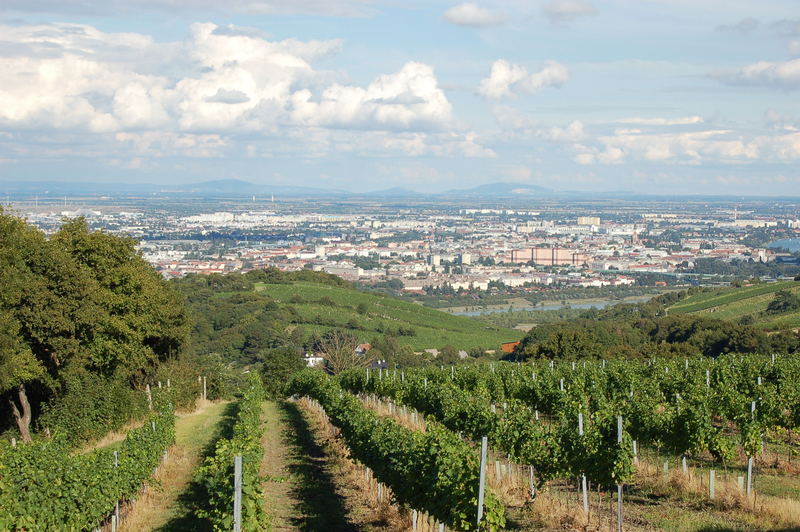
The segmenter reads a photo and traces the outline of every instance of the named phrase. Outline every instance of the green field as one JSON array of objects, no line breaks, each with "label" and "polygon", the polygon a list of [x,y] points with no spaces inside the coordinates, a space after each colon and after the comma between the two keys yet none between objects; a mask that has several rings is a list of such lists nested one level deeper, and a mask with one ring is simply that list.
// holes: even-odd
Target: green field
[{"label": "green field", "polygon": [[[305,282],[293,282],[289,284],[257,284],[256,290],[267,294],[282,304],[294,307],[302,318],[302,326],[309,331],[323,332],[335,326],[352,332],[364,341],[369,341],[389,329],[405,328],[414,330],[414,335],[400,337],[401,342],[409,344],[417,351],[430,348],[441,348],[448,344],[460,349],[468,350],[472,348],[499,349],[501,342],[518,341],[524,333],[516,330],[498,327],[473,318],[456,316],[420,305],[384,296],[361,292],[348,288]],[[358,308],[362,304],[367,307],[364,314],[359,313]],[[319,301],[323,298],[328,298],[333,304]]]},{"label": "green field", "polygon": [[771,315],[764,312],[779,290],[788,290],[800,295],[800,282],[792,281],[783,281],[774,283],[760,284],[738,288],[732,287],[725,287],[695,294],[668,308],[670,314],[702,314],[714,318],[732,321],[737,321],[746,316],[752,316],[754,323],[769,330],[780,330],[800,327],[800,311]]}]

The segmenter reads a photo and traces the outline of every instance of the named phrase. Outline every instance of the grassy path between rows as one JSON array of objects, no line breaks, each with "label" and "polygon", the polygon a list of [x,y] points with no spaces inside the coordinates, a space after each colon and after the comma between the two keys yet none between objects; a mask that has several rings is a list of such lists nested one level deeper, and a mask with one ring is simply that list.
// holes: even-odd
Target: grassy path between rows
[{"label": "grassy path between rows", "polygon": [[264,417],[267,428],[263,439],[264,451],[261,473],[265,478],[265,504],[270,515],[273,531],[293,530],[312,531],[353,531],[358,529],[349,519],[344,499],[338,492],[331,468],[335,461],[326,451],[318,440],[312,423],[295,403],[267,401],[264,406]]},{"label": "grassy path between rows", "polygon": [[120,532],[129,532],[151,530],[176,531],[201,531],[206,529],[206,524],[194,518],[191,509],[193,498],[192,477],[203,456],[220,434],[224,427],[230,424],[232,415],[234,411],[232,403],[210,403],[189,414],[180,415],[176,421],[176,443],[170,450],[167,460],[163,463],[151,485],[133,505],[123,520]]},{"label": "grassy path between rows", "polygon": [[355,466],[347,457],[348,452],[341,441],[331,435],[317,414],[305,407],[303,402],[277,402],[267,401],[263,409],[267,430],[263,438],[264,452],[261,473],[264,477],[265,503],[271,517],[272,531],[329,532],[384,532],[400,530],[396,515],[383,504],[378,504],[367,494],[368,488],[363,479],[363,471]]}]

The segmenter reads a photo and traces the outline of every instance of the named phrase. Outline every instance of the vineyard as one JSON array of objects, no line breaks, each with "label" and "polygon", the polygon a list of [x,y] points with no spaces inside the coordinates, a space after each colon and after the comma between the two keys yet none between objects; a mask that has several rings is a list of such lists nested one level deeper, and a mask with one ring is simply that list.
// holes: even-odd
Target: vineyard
[{"label": "vineyard", "polygon": [[745,319],[767,330],[777,331],[795,328],[800,326],[800,314],[796,309],[778,313],[766,313],[768,306],[778,292],[784,290],[794,294],[800,294],[800,283],[792,281],[774,282],[743,287],[729,287],[706,290],[693,294],[669,307],[669,314],[696,314],[724,320],[737,321]]},{"label": "vineyard", "polygon": [[[299,372],[289,382],[290,401],[278,403],[285,413],[296,412],[317,444],[300,452],[330,455],[364,508],[373,508],[379,521],[363,527],[378,530],[523,530],[557,528],[604,530],[704,529],[703,524],[724,518],[728,529],[793,529],[800,525],[800,484],[797,480],[798,425],[800,421],[800,360],[795,356],[727,355],[717,358],[511,363],[415,368],[348,370],[335,377],[313,369]],[[151,415],[119,443],[79,453],[60,438],[36,438],[33,443],[4,444],[0,450],[0,524],[3,529],[135,530],[124,525],[148,499],[142,490],[159,470],[169,465],[177,428],[172,400],[176,389],[153,387]],[[300,480],[264,474],[265,462],[276,459],[264,437],[278,429],[282,421],[264,422],[265,394],[259,373],[251,373],[230,413],[229,430],[221,432],[191,473],[195,499],[189,511],[193,527],[217,530],[263,530],[293,528],[280,513],[280,485]],[[321,496],[337,496],[339,478],[324,485]],[[337,529],[345,525],[328,522],[309,529]],[[301,426],[279,430],[296,435]],[[323,474],[317,470],[303,481]],[[168,522],[158,529],[172,530]]]},{"label": "vineyard", "polygon": [[[715,473],[742,471],[737,477],[739,503],[754,509],[758,482],[755,463],[768,455],[773,469],[790,477],[797,468],[790,463],[796,450],[791,438],[800,421],[800,365],[795,357],[729,356],[714,359],[558,363],[546,362],[534,365],[497,364],[489,367],[449,368],[405,371],[348,371],[340,377],[341,386],[370,404],[378,401],[389,405],[388,411],[419,412],[436,427],[440,425],[476,445],[484,435],[503,463],[503,471],[526,470],[530,498],[567,479],[579,479],[579,499],[588,514],[590,489],[605,490],[616,488],[617,497],[632,489],[643,472],[657,467],[667,474],[671,463],[680,463],[680,475],[692,478],[698,465],[709,478],[706,495],[710,500],[723,491],[722,482],[715,483]],[[782,510],[776,510],[776,519],[782,523]],[[796,517],[783,524],[797,526]],[[484,528],[493,529],[491,523],[481,523]],[[795,499],[792,510],[800,508]],[[775,486],[765,483],[768,492]],[[503,477],[499,467],[496,477]]]},{"label": "vineyard", "polygon": [[154,399],[154,412],[142,426],[129,432],[118,450],[101,449],[85,454],[74,454],[64,439],[42,439],[30,444],[4,444],[0,451],[0,528],[7,530],[27,530],[44,529],[87,530],[105,523],[116,523],[119,518],[119,505],[134,497],[164,458],[165,453],[174,440],[175,417],[169,393],[156,393]]}]

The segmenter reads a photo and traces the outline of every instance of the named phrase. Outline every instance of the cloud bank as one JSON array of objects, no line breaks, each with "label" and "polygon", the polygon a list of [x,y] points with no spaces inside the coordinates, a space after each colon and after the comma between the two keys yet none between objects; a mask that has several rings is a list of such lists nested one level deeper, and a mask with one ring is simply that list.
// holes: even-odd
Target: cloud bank
[{"label": "cloud bank", "polygon": [[[380,146],[413,154],[491,156],[495,155],[478,144],[475,134],[454,132],[452,107],[430,65],[411,61],[363,86],[337,82],[333,73],[317,69],[314,62],[341,49],[341,41],[270,40],[248,29],[204,23],[192,24],[189,38],[181,42],[161,43],[139,33],[106,33],[87,25],[59,23],[27,26],[0,26],[0,62],[5,76],[0,87],[0,130],[11,132],[62,132],[67,135],[104,135],[139,150],[164,155],[171,152],[194,156],[214,156],[231,144],[230,138],[239,135],[285,140],[293,135],[300,142],[347,149],[337,131],[351,131],[350,137],[373,132],[384,132],[362,142],[351,142],[352,149]],[[415,133],[411,143],[403,132]]]}]

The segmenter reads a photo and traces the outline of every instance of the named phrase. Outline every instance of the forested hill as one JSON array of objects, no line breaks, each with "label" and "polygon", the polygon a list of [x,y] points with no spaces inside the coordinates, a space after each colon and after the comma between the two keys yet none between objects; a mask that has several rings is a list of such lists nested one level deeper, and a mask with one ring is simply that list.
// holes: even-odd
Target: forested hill
[{"label": "forested hill", "polygon": [[[192,335],[193,349],[201,353],[221,353],[224,358],[246,364],[262,362],[276,354],[275,350],[315,351],[322,337],[331,330],[344,331],[362,343],[372,343],[374,356],[404,365],[420,364],[430,359],[418,354],[427,348],[443,350],[450,356],[459,350],[471,351],[474,355],[490,349],[499,350],[501,342],[520,340],[521,333],[515,330],[499,328],[475,319],[453,315],[386,296],[358,291],[349,283],[335,276],[312,271],[284,272],[272,269],[239,274],[200,276],[195,274],[173,282],[186,297],[196,326]],[[446,363],[455,360],[437,359]]]},{"label": "forested hill", "polygon": [[142,394],[131,395],[133,386],[154,374],[160,364],[179,353],[185,344],[190,329],[180,296],[136,253],[135,240],[117,237],[101,232],[90,232],[82,219],[67,222],[50,238],[24,221],[0,210],[0,391],[4,406],[0,420],[0,431],[16,425],[24,441],[31,427],[65,431],[72,438],[79,439],[104,432],[129,420],[142,404]]},{"label": "forested hill", "polygon": [[542,325],[531,330],[522,341],[515,356],[521,358],[563,358],[570,359],[627,358],[717,356],[726,353],[787,353],[800,351],[800,336],[795,328],[800,310],[800,281],[716,289],[698,288],[661,295],[641,304],[621,304],[601,310],[588,310],[578,319]]}]

